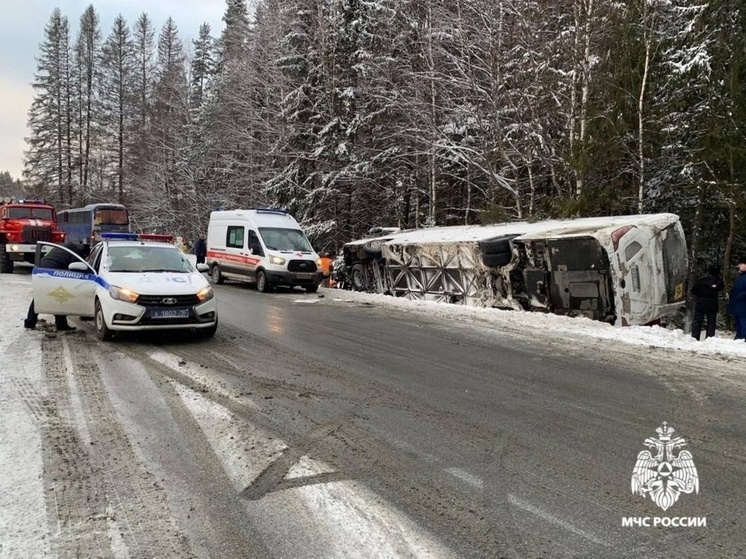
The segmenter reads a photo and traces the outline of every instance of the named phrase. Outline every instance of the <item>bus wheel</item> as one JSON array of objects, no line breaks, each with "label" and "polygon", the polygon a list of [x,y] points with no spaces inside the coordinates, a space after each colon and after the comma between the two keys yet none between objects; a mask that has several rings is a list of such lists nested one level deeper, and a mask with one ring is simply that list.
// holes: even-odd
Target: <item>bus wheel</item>
[{"label": "bus wheel", "polygon": [[211,269],[210,275],[211,279],[214,284],[222,284],[224,281],[224,279],[218,265],[214,264]]}]

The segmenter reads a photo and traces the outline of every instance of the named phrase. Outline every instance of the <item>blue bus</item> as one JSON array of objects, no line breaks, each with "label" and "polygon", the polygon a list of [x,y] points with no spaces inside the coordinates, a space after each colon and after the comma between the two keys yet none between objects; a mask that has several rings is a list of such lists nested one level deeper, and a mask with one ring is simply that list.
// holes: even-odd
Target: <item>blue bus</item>
[{"label": "blue bus", "polygon": [[66,241],[80,243],[92,247],[102,240],[101,234],[108,232],[131,232],[128,210],[122,204],[96,203],[79,208],[57,211],[58,228],[66,232]]}]

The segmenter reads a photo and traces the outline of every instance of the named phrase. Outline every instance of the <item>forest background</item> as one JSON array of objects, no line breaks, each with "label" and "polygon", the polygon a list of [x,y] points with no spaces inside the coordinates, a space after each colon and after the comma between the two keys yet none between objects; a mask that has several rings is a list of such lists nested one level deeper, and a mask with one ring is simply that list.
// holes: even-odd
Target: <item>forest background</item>
[{"label": "forest background", "polygon": [[23,172],[23,189],[64,209],[98,201],[122,202],[129,207],[139,229],[176,233],[192,239],[205,232],[210,210],[266,205],[286,207],[297,217],[320,249],[333,251],[375,226],[415,227],[670,211],[681,216],[687,236],[693,275],[715,261],[730,269],[746,246],[746,228],[741,218],[746,167],[746,17],[742,1],[727,0],[337,0],[228,0],[219,37],[204,23],[196,39],[184,45],[174,18],[157,31],[146,13],[131,24],[120,17],[104,35],[94,5],[82,14],[74,38],[66,15],[57,9],[50,15],[40,47]]}]

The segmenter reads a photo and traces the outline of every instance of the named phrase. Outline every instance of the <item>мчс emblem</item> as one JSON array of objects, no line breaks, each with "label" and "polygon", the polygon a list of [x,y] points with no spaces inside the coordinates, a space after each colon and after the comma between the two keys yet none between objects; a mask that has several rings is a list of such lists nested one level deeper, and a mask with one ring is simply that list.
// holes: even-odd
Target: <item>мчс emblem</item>
[{"label": "\u043c\u0447\u0441 emblem", "polygon": [[642,496],[649,494],[652,500],[665,511],[679,499],[681,493],[698,493],[699,487],[698,473],[694,464],[691,453],[687,450],[680,450],[686,443],[684,438],[671,436],[675,430],[664,422],[661,427],[657,428],[658,438],[647,438],[643,443],[655,452],[655,456],[648,450],[641,451],[638,455],[631,479],[631,487],[633,494],[638,494]]}]

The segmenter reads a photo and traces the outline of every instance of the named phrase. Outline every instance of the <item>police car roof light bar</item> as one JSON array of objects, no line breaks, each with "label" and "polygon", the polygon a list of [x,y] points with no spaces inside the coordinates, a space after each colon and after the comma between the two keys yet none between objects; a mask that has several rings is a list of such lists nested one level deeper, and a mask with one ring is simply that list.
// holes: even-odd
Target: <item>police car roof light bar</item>
[{"label": "police car roof light bar", "polygon": [[150,241],[172,243],[175,236],[166,234],[142,233],[137,236],[137,240],[144,241]]},{"label": "police car roof light bar", "polygon": [[112,232],[105,232],[99,236],[104,240],[117,240],[134,241],[138,240],[138,235],[135,233],[128,233],[120,232],[122,233]]}]

